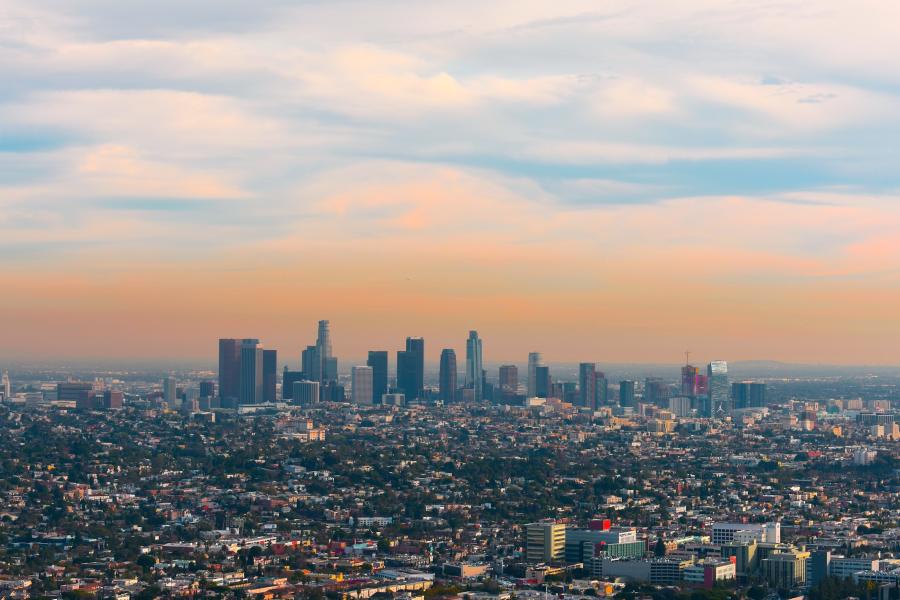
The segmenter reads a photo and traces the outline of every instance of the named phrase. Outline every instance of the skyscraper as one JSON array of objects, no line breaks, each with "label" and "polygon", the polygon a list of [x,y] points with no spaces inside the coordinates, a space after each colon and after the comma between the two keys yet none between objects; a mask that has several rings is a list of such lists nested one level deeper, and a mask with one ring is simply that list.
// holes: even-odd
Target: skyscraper
[{"label": "skyscraper", "polygon": [[318,346],[312,345],[303,350],[301,358],[302,370],[308,380],[311,381],[321,382],[323,378],[322,359]]},{"label": "skyscraper", "polygon": [[542,358],[540,352],[532,352],[528,354],[527,391],[527,397],[533,397],[537,396],[536,371],[537,367],[542,366]]},{"label": "skyscraper", "polygon": [[303,371],[291,371],[285,366],[282,377],[282,401],[293,400],[293,384],[296,382],[308,380]]},{"label": "skyscraper", "polygon": [[552,382],[549,367],[541,365],[535,367],[535,396],[542,398],[547,398],[551,396]]},{"label": "skyscraper", "polygon": [[406,341],[406,350],[397,352],[397,383],[400,390],[405,396],[407,402],[422,398],[424,394],[424,339],[408,337]]},{"label": "skyscraper", "polygon": [[595,409],[596,395],[596,380],[596,365],[593,363],[579,363],[579,402],[580,406]]},{"label": "skyscraper", "polygon": [[466,387],[473,389],[475,402],[479,402],[484,399],[483,386],[484,381],[483,372],[482,347],[482,341],[479,337],[477,331],[471,329],[466,344]]},{"label": "skyscraper", "polygon": [[620,381],[619,390],[619,405],[623,407],[635,407],[635,382],[631,380],[624,380]]},{"label": "skyscraper", "polygon": [[320,402],[321,392],[319,382],[307,381],[297,381],[292,384],[292,404],[306,406],[316,404]]},{"label": "skyscraper", "polygon": [[369,351],[368,354],[367,366],[371,367],[373,371],[372,404],[380,404],[382,396],[388,391],[388,351]]},{"label": "skyscraper", "polygon": [[333,356],[329,320],[320,320],[318,323],[318,330],[316,346],[321,364],[321,380],[324,382],[336,382],[338,377],[337,368],[337,359]]},{"label": "skyscraper", "polygon": [[240,393],[241,349],[241,340],[232,338],[219,339],[219,360],[218,391],[222,406],[232,408],[237,405]]},{"label": "skyscraper", "polygon": [[681,395],[691,397],[697,396],[699,392],[698,387],[698,381],[699,369],[689,364],[682,367],[681,372],[681,376],[682,380],[681,385]]},{"label": "skyscraper", "polygon": [[763,407],[767,406],[767,388],[765,383],[752,382],[750,386],[748,401],[748,405],[751,407]]},{"label": "skyscraper", "polygon": [[175,404],[176,400],[177,387],[176,386],[176,379],[173,377],[167,377],[163,379],[163,396],[166,403],[171,407]]},{"label": "skyscraper", "polygon": [[729,400],[729,387],[727,361],[716,360],[709,363],[707,370],[708,376],[708,390],[709,414],[706,416],[715,417],[723,417],[731,412],[731,408]]},{"label": "skyscraper", "polygon": [[446,404],[453,402],[456,396],[457,380],[457,363],[455,350],[451,349],[443,349],[440,358],[439,385],[439,391],[440,399]]},{"label": "skyscraper", "polygon": [[263,396],[263,350],[258,339],[243,339],[241,348],[240,393],[239,404],[256,404],[262,402]]},{"label": "skyscraper", "polygon": [[518,370],[516,365],[503,365],[499,367],[499,385],[502,392],[514,394],[518,391]]},{"label": "skyscraper", "polygon": [[11,385],[9,377],[8,371],[4,370],[2,377],[2,392],[4,401],[8,401],[11,397]]},{"label": "skyscraper", "polygon": [[266,403],[272,403],[276,402],[277,377],[277,350],[263,350],[263,397],[262,401]]},{"label": "skyscraper", "polygon": [[354,366],[351,371],[351,398],[353,403],[359,405],[369,405],[373,403],[373,368],[369,366]]},{"label": "skyscraper", "polygon": [[603,372],[595,371],[595,407],[599,407],[609,403],[608,396],[608,380]]}]

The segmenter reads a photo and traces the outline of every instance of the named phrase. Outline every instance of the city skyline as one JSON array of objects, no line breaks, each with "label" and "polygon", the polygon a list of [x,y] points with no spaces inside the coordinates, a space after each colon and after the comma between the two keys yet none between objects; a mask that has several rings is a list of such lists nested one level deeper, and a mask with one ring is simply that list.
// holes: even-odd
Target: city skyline
[{"label": "city skyline", "polygon": [[896,23],[900,6],[876,0],[861,8],[835,0],[818,3],[816,10],[794,3],[687,3],[497,2],[355,3],[350,20],[344,3],[210,2],[94,3],[4,2],[0,41],[9,49],[0,71],[11,84],[0,97],[0,267],[4,328],[0,359],[197,359],[208,355],[204,340],[226,335],[257,336],[288,349],[297,316],[327,314],[356,337],[342,341],[341,354],[358,356],[402,330],[448,346],[460,329],[476,328],[500,359],[516,356],[529,343],[573,363],[586,355],[624,362],[661,362],[694,347],[734,358],[834,364],[900,365],[900,241],[899,180],[895,139],[900,134]]}]

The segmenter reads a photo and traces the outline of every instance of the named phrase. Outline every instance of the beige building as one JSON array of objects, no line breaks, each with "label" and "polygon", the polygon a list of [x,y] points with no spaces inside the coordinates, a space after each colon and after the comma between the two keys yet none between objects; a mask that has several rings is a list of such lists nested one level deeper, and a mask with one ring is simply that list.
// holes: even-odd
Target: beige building
[{"label": "beige building", "polygon": [[526,525],[526,561],[534,563],[549,563],[564,560],[565,552],[566,524],[558,523],[551,521],[545,521]]}]

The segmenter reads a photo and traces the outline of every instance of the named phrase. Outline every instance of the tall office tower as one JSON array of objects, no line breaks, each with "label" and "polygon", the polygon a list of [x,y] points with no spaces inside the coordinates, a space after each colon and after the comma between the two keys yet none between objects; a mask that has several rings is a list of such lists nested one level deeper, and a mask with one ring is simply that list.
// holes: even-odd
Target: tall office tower
[{"label": "tall office tower", "polygon": [[527,397],[533,397],[537,396],[536,371],[537,367],[542,366],[542,358],[540,352],[532,352],[528,354],[527,391]]},{"label": "tall office tower", "polygon": [[206,380],[208,381],[201,381],[199,385],[199,395],[202,397],[211,398],[215,397],[216,391],[216,387],[215,382]]},{"label": "tall office tower", "polygon": [[308,380],[303,371],[290,371],[287,366],[283,369],[282,382],[282,401],[293,400],[293,384],[296,382]]},{"label": "tall office tower", "polygon": [[231,408],[236,407],[240,394],[241,348],[241,340],[232,338],[219,339],[219,359],[218,390],[221,406]]},{"label": "tall office tower", "polygon": [[518,389],[518,370],[516,365],[503,365],[499,367],[499,384],[501,391],[514,394]]},{"label": "tall office tower", "polygon": [[707,416],[716,417],[723,417],[731,412],[731,408],[729,398],[730,389],[729,389],[727,361],[717,360],[709,363],[707,370],[708,376],[708,398],[710,414]]},{"label": "tall office tower", "polygon": [[635,400],[635,382],[631,380],[620,381],[619,390],[619,405],[623,407],[633,407],[636,405]]},{"label": "tall office tower", "polygon": [[423,398],[424,394],[424,339],[408,337],[406,341],[406,350],[397,352],[397,383],[400,390],[405,396],[407,402]]},{"label": "tall office tower", "polygon": [[455,350],[451,349],[443,349],[440,356],[439,387],[439,391],[440,399],[446,404],[451,403],[456,399],[457,379],[457,362]]},{"label": "tall office tower", "polygon": [[749,400],[750,382],[733,382],[731,385],[731,398],[734,409],[741,409],[749,407]]},{"label": "tall office tower", "polygon": [[374,371],[372,367],[368,366],[354,366],[351,371],[351,399],[354,404],[361,405],[369,405],[373,404],[373,379]]},{"label": "tall office tower", "polygon": [[767,388],[765,383],[758,383],[754,382],[750,384],[748,403],[749,407],[763,407],[767,406]]},{"label": "tall office tower", "polygon": [[333,356],[329,321],[321,319],[318,323],[318,332],[316,346],[318,353],[318,358],[321,362],[320,373],[322,382],[336,382],[338,375],[337,371],[338,369],[337,359]]},{"label": "tall office tower", "polygon": [[698,387],[698,382],[699,368],[689,365],[684,365],[681,370],[681,376],[682,380],[681,389],[681,395],[692,397],[697,396],[699,392]]},{"label": "tall office tower", "polygon": [[8,371],[4,370],[2,377],[2,392],[4,401],[8,401],[11,397],[11,385],[9,377]]},{"label": "tall office tower", "polygon": [[597,371],[595,374],[595,407],[599,407],[608,404],[608,381],[605,375],[605,373]]},{"label": "tall office tower", "polygon": [[241,347],[241,360],[239,404],[244,405],[261,403],[263,398],[263,350],[258,339],[243,339]]},{"label": "tall office tower", "polygon": [[320,349],[323,359],[333,357],[329,320],[320,320],[318,323],[318,331],[317,335],[316,346]]},{"label": "tall office tower", "polygon": [[166,403],[171,407],[173,406],[176,401],[177,392],[176,381],[175,377],[167,377],[163,379],[163,396]]},{"label": "tall office tower", "polygon": [[645,403],[652,404],[656,406],[664,408],[668,407],[668,400],[671,395],[671,387],[661,379],[656,377],[648,377],[645,379],[643,399]]},{"label": "tall office tower", "polygon": [[477,331],[471,330],[466,343],[466,366],[465,381],[466,387],[473,389],[475,402],[481,402],[484,398],[483,385],[484,381],[483,372],[482,347],[482,341],[478,336]]},{"label": "tall office tower", "polygon": [[579,406],[595,409],[596,388],[595,386],[596,374],[596,365],[593,363],[579,363]]},{"label": "tall office tower", "polygon": [[316,382],[304,380],[305,381],[297,381],[292,384],[292,404],[306,406],[317,404],[320,402],[320,383]]},{"label": "tall office tower", "polygon": [[322,358],[318,346],[308,346],[302,353],[301,360],[302,366],[302,370],[308,380],[313,381],[321,382],[323,378]]},{"label": "tall office tower", "polygon": [[550,397],[552,386],[551,377],[549,367],[541,365],[535,367],[535,396],[542,398],[546,398]]},{"label": "tall office tower", "polygon": [[388,392],[388,351],[369,351],[368,354],[367,366],[371,367],[373,371],[373,377],[372,404],[380,404],[382,396]]},{"label": "tall office tower", "polygon": [[263,350],[263,397],[262,401],[265,403],[272,403],[276,402],[277,377],[277,350]]}]

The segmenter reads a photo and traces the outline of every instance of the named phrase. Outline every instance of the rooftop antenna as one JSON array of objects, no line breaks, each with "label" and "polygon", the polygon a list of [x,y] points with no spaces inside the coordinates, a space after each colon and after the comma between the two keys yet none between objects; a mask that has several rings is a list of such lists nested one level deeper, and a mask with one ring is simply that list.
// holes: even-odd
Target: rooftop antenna
[{"label": "rooftop antenna", "polygon": [[686,366],[689,366],[690,364],[689,358],[690,354],[690,352],[691,351],[687,350],[685,352],[685,362]]}]

